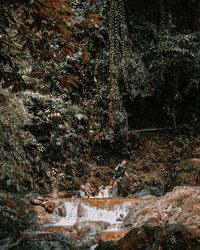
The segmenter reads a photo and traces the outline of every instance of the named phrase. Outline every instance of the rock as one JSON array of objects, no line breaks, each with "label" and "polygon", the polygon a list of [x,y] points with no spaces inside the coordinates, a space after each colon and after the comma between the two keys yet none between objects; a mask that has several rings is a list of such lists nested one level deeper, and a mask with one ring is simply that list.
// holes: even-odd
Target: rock
[{"label": "rock", "polygon": [[67,197],[67,192],[65,191],[61,191],[57,193],[57,197],[59,198],[63,198]]},{"label": "rock", "polygon": [[[36,219],[35,224],[39,226],[47,224],[51,224],[52,222],[52,214],[46,212],[45,208],[40,206],[32,206],[32,211],[34,211],[37,215]],[[56,219],[55,217],[54,221]]]},{"label": "rock", "polygon": [[[94,249],[97,250],[122,250],[120,247],[119,249],[118,242],[114,241],[108,241],[106,242],[102,242]],[[127,248],[126,250],[128,250]]]},{"label": "rock", "polygon": [[36,205],[37,206],[42,205],[43,201],[41,200],[32,198],[31,200],[31,204]]},{"label": "rock", "polygon": [[100,239],[100,241],[104,241],[102,242],[108,241],[119,240],[123,238],[130,230],[131,229],[119,229],[117,230],[107,230],[103,232],[102,233]]},{"label": "rock", "polygon": [[36,250],[34,249],[41,250],[51,249],[62,250],[66,250],[77,249],[73,246],[78,244],[71,233],[64,233],[66,234],[58,233],[40,233],[38,234],[29,234],[24,237],[18,245],[13,249],[18,250],[28,250],[26,249],[32,250]]},{"label": "rock", "polygon": [[144,227],[134,228],[129,232],[121,239],[118,241],[109,241],[100,243],[94,250],[140,250],[138,249],[145,250],[159,250],[178,249],[182,250],[191,249],[200,249],[200,244],[198,240],[192,239],[186,233],[182,226],[174,225],[169,225],[166,227],[161,227],[157,226],[153,227],[147,226],[149,227]]},{"label": "rock", "polygon": [[193,150],[192,155],[192,156],[196,158],[200,158],[200,147],[197,147]]},{"label": "rock", "polygon": [[[9,237],[15,237],[17,236],[23,231],[30,228],[31,224],[33,224],[36,218],[35,213],[30,211],[29,206],[27,206],[28,202],[25,202],[19,195],[15,194],[7,193],[9,192],[0,191],[0,240],[2,240]],[[2,244],[4,244],[4,241],[0,241],[0,249],[2,249]]]},{"label": "rock", "polygon": [[171,224],[178,224],[183,226],[189,233],[195,237],[200,230],[196,230],[200,221],[200,187],[176,187],[172,192],[168,193],[164,196],[157,198],[153,197],[143,198],[139,204],[130,210],[124,220],[123,225],[126,227],[159,226],[164,227]]},{"label": "rock", "polygon": [[[43,202],[41,206],[30,205],[28,206],[30,199],[23,200],[21,196],[0,193],[0,249],[6,249],[5,246],[9,245],[11,249],[19,250],[34,249],[56,249],[60,250],[65,249],[90,249],[90,247],[99,244],[95,249],[99,250],[130,250],[139,249],[144,250],[193,249],[200,249],[200,187],[179,186],[175,188],[170,192],[163,196],[159,197],[148,195],[137,198],[87,199],[54,199]],[[71,216],[78,222],[73,226],[62,226]],[[64,219],[51,214],[56,209],[60,209],[59,214],[64,216],[65,208],[69,212]],[[27,232],[32,225],[37,225],[33,229],[42,230],[42,233],[35,233],[31,234]],[[42,225],[53,223],[59,222],[51,227],[42,227]],[[105,221],[93,221],[98,218]],[[119,230],[112,230],[116,225]],[[118,218],[123,221],[117,223]],[[12,236],[19,240],[14,241]],[[25,229],[27,233],[22,233]]]},{"label": "rock", "polygon": [[143,189],[134,193],[134,197],[140,197],[148,195],[160,196],[164,194],[162,190],[161,190],[157,187],[149,187],[144,189]]},{"label": "rock", "polygon": [[89,238],[94,240],[95,238],[100,236],[101,232],[106,229],[107,229],[110,224],[110,223],[103,221],[79,221],[81,222],[77,222],[72,228],[72,231],[74,235],[79,236],[77,237],[81,240],[86,240]]},{"label": "rock", "polygon": [[195,240],[187,238],[185,234],[184,227],[176,225],[169,225],[166,227],[161,227],[157,226],[153,227],[145,227],[135,228],[130,231],[125,237],[118,242],[118,245],[119,249],[124,250],[139,250],[137,249],[145,250],[149,249],[153,250],[164,249],[168,250],[169,249],[199,249],[200,244]]},{"label": "rock", "polygon": [[43,202],[42,205],[48,213],[53,213],[56,207],[56,203],[52,201],[45,201],[47,202]]},{"label": "rock", "polygon": [[68,227],[62,226],[51,226],[49,227],[48,228],[48,232],[54,233],[58,232],[56,233],[70,233],[71,231],[72,230]]},{"label": "rock", "polygon": [[45,201],[47,199],[45,197],[41,196],[37,196],[36,199],[41,201]]},{"label": "rock", "polygon": [[58,216],[65,217],[67,213],[66,212],[64,206],[60,205],[60,206],[56,208],[56,213]]}]

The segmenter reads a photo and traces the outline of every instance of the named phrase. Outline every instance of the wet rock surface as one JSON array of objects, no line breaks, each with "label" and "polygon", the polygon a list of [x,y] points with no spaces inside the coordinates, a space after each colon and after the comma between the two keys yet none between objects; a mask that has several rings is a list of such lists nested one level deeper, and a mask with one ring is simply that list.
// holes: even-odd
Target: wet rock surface
[{"label": "wet rock surface", "polygon": [[184,227],[177,225],[168,225],[165,227],[154,226],[136,228],[132,229],[124,238],[120,240],[118,245],[120,249],[150,249],[154,250],[161,249],[183,249],[181,250],[188,249],[198,249],[199,245],[198,240],[196,240],[189,238],[189,235],[185,232]]},{"label": "wet rock surface", "polygon": [[11,249],[20,250],[28,250],[26,249],[32,250],[36,250],[34,249],[41,250],[50,249],[63,250],[67,250],[76,249],[72,247],[74,246],[72,245],[77,245],[76,241],[70,233],[64,233],[66,234],[60,233],[41,233],[39,234],[27,235],[27,237],[24,237],[18,244],[18,245]]},{"label": "wet rock surface", "polygon": [[15,194],[11,194],[7,192],[1,191],[0,192],[0,240],[2,240],[8,237],[17,237],[22,231],[30,229],[34,224],[34,222],[36,218],[36,213],[32,211],[29,211],[29,213],[24,212],[28,210],[28,206],[26,202],[26,199],[22,199],[19,195]]},{"label": "wet rock surface", "polygon": [[65,217],[67,212],[66,211],[63,205],[59,205],[56,209],[55,207],[55,212],[56,212],[58,216]]},{"label": "wet rock surface", "polygon": [[149,197],[148,202],[145,198],[140,200],[139,204],[135,207],[130,210],[123,223],[124,226],[132,226],[136,227],[147,226],[159,226],[164,227],[171,224],[178,224],[184,226],[190,234],[195,236],[200,236],[200,230],[198,225],[200,222],[200,187],[184,187],[180,186],[173,189],[173,191],[160,198]]},{"label": "wet rock surface", "polygon": [[53,213],[56,207],[56,203],[52,201],[47,201],[41,204],[45,209],[48,213]]},{"label": "wet rock surface", "polygon": [[31,204],[35,205],[39,205],[37,206],[42,205],[43,201],[38,199],[31,199]]},{"label": "wet rock surface", "polygon": [[[81,199],[51,198],[44,198],[34,197],[34,199],[42,201],[54,208],[54,213],[49,213],[46,208],[36,202],[33,206],[33,198],[22,198],[5,193],[1,193],[0,209],[1,215],[1,230],[0,249],[14,249],[18,250],[35,249],[89,249],[102,250],[117,249],[121,250],[148,249],[146,250],[181,249],[200,249],[200,187],[179,186],[175,188],[164,196],[158,197],[152,195],[148,195],[135,198]],[[76,217],[70,222],[70,216],[74,216],[76,210]]]},{"label": "wet rock surface", "polygon": [[115,250],[162,250],[177,249],[182,250],[191,249],[195,250],[196,249],[200,249],[200,244],[198,239],[194,239],[190,238],[188,234],[185,232],[183,227],[176,225],[170,225],[166,227],[149,227],[151,226],[146,227],[134,228],[121,239],[118,242],[114,241],[103,242],[98,245],[94,250],[108,250],[106,249]]}]

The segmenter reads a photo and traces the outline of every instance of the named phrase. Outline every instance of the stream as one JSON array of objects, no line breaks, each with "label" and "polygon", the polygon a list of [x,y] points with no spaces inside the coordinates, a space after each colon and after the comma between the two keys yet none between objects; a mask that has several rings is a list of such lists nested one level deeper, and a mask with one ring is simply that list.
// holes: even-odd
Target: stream
[{"label": "stream", "polygon": [[87,249],[95,249],[99,242],[103,240],[116,240],[123,237],[128,231],[128,229],[123,228],[123,220],[126,216],[135,203],[135,199],[111,198],[88,198],[83,199],[69,199],[63,202],[62,206],[64,209],[66,215],[60,218],[58,209],[55,210],[52,216],[52,223],[48,225],[45,225],[48,231],[55,232],[63,231],[72,233],[78,241],[84,242],[88,242],[89,247],[91,247]]},{"label": "stream", "polygon": [[150,249],[155,250],[161,249],[163,250],[174,249],[200,249],[200,187],[178,186],[168,193],[162,196],[158,197],[151,195],[135,198],[59,198],[47,196],[18,196],[5,193],[1,195],[0,211],[4,214],[4,218],[9,218],[1,221],[1,228],[0,250],[46,250],[50,249],[55,250],[124,250]]}]

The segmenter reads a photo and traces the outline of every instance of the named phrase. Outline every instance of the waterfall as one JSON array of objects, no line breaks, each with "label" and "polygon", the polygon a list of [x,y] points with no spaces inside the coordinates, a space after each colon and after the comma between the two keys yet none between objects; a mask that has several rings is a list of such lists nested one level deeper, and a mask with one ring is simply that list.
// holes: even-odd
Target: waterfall
[{"label": "waterfall", "polygon": [[105,221],[110,223],[111,224],[116,224],[121,222],[120,219],[127,214],[127,204],[117,205],[113,207],[112,206],[112,210],[110,210],[106,208],[100,208],[92,206],[89,206],[85,204],[82,205],[82,206],[85,212],[81,219],[81,220],[90,221]]},{"label": "waterfall", "polygon": [[54,225],[59,226],[73,226],[77,221],[78,209],[79,201],[77,200],[75,201],[68,201],[63,204],[63,206],[66,212],[66,217],[62,218],[59,222]]},{"label": "waterfall", "polygon": [[[77,246],[76,250],[82,248],[78,248],[85,244],[88,248],[84,248],[87,249],[94,250],[98,244],[102,241],[118,240],[123,238],[127,234],[130,229],[122,227],[124,219],[130,211],[130,210],[134,208],[137,203],[136,199],[128,198],[69,198],[67,199],[62,199],[62,204],[60,201],[58,209],[56,209],[50,225],[48,225],[48,232],[60,232],[65,233],[72,238]],[[60,213],[60,206],[64,212]]]},{"label": "waterfall", "polygon": [[[126,202],[117,204],[109,204],[108,199],[91,199],[89,200],[94,200],[94,204],[92,204],[86,201],[79,199],[75,199],[77,200],[70,200],[63,203],[63,206],[66,212],[66,216],[60,219],[60,221],[53,225],[56,226],[73,226],[76,222],[85,221],[104,221],[110,223],[112,229],[118,229],[121,224],[123,219],[127,214],[129,210],[132,205],[130,202]],[[101,200],[105,200],[105,204],[101,202],[103,201]]]}]

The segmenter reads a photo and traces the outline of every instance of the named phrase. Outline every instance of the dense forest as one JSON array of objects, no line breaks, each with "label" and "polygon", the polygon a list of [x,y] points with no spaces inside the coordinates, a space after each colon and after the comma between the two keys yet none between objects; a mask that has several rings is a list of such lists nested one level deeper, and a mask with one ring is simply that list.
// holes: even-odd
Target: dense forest
[{"label": "dense forest", "polygon": [[61,184],[60,189],[78,189],[81,182],[86,181],[92,168],[92,182],[108,181],[112,174],[114,165],[122,159],[129,159],[130,172],[137,178],[142,175],[137,172],[152,172],[164,166],[166,172],[170,173],[168,184],[159,183],[166,191],[178,184],[191,184],[191,170],[194,184],[198,183],[199,166],[194,168],[189,162],[182,167],[181,162],[192,157],[198,149],[200,104],[199,89],[200,69],[199,34],[200,20],[200,0],[183,0],[125,1],[121,0],[103,1],[88,0],[82,1],[62,0],[56,1],[17,1],[11,0],[0,2],[0,58],[1,62],[0,71],[1,87],[0,91],[1,113],[0,123],[1,149],[1,188],[13,191],[38,190],[50,190],[52,172],[56,172]]},{"label": "dense forest", "polygon": [[[170,249],[199,249],[199,241],[193,242],[193,238],[199,238],[198,226],[191,227],[191,237],[186,239],[182,227],[184,222],[193,218],[197,223],[199,219],[197,211],[189,219],[188,213],[200,207],[191,202],[200,200],[195,196],[199,191],[193,187],[188,191],[184,186],[198,186],[200,182],[200,61],[200,0],[48,0],[0,0],[0,190],[0,249],[30,249],[28,245],[18,246],[25,238],[12,242],[9,237],[13,235],[18,239],[20,232],[28,228],[35,218],[30,212],[22,214],[29,202],[31,206],[43,204],[45,197],[26,201],[35,194],[42,195],[50,194],[55,187],[66,198],[80,190],[81,185],[89,183],[96,191],[102,183],[105,187],[113,177],[116,165],[126,159],[128,178],[122,184],[121,196],[131,199],[135,207],[123,221],[125,229],[137,217],[136,209],[143,214],[139,218],[147,218],[152,215],[152,221],[146,223],[154,228],[143,227],[144,223],[135,224],[132,230],[120,242],[116,247],[110,248],[106,245],[96,249],[151,249],[155,250]],[[167,192],[172,192],[168,209],[170,222],[165,221],[167,212],[163,215],[165,226],[160,229],[153,212],[159,208],[160,218],[165,210],[160,204],[168,204]],[[143,208],[148,205],[149,200],[144,204],[142,199],[136,204],[134,199],[144,196],[153,200],[146,216]],[[64,248],[52,245],[56,238],[51,238],[49,246],[34,249],[89,249],[87,248]],[[55,206],[50,202],[43,211],[41,207],[38,213],[46,211],[51,214]],[[180,215],[187,206],[186,215],[179,222],[172,219]],[[174,209],[187,199],[188,203],[178,210]],[[98,242],[87,239],[84,244],[91,245]],[[126,248],[127,241],[132,245]],[[169,214],[173,209],[174,217]],[[66,216],[59,204],[62,214]]]}]

